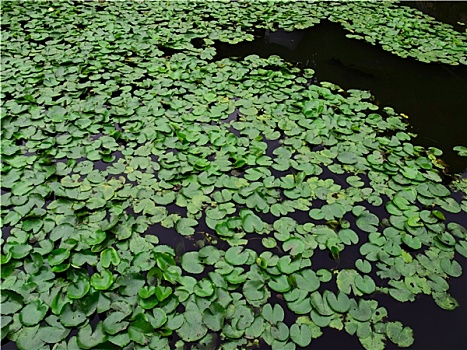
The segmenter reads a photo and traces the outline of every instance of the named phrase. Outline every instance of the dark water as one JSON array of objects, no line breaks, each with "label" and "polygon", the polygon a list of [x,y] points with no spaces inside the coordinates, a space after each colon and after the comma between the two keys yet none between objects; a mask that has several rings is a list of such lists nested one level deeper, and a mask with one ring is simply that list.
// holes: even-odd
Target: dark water
[{"label": "dark water", "polygon": [[[461,305],[453,311],[446,311],[437,306],[431,297],[423,294],[417,295],[414,302],[399,303],[387,294],[375,293],[368,298],[378,301],[379,306],[384,306],[388,312],[388,321],[399,321],[405,326],[411,327],[414,333],[415,343],[408,349],[415,350],[467,350],[467,304],[466,300],[467,292],[467,278],[465,272],[467,268],[467,260],[456,254],[456,259],[462,266],[464,273],[461,277],[448,279],[450,286],[449,292]],[[359,350],[363,349],[355,335],[351,336],[344,331],[339,331],[328,327],[323,329],[323,335],[311,343],[310,348],[314,350]],[[359,253],[359,247],[365,242],[365,238],[360,235],[360,242],[354,246],[348,246],[341,254],[341,261],[338,266],[339,269],[348,268],[353,268],[353,262],[357,259],[362,257]],[[385,350],[391,350],[401,349],[387,339]],[[370,275],[381,286],[380,279],[374,275],[374,268]],[[460,222],[451,214],[448,220]],[[322,258],[321,255],[313,256],[313,266],[315,266],[315,258]],[[325,286],[332,289],[333,285]],[[378,212],[373,212],[381,217]],[[352,227],[357,232],[359,231]]]},{"label": "dark water", "polygon": [[253,42],[246,42],[235,45],[221,43],[217,44],[218,58],[231,57],[244,57],[251,54],[257,54],[262,57],[268,57],[273,54],[278,55],[300,67],[308,67],[315,70],[315,77],[320,81],[327,81],[338,85],[345,89],[355,89],[370,90],[380,107],[391,106],[398,112],[409,116],[408,122],[412,125],[412,132],[418,134],[415,144],[440,148],[444,153],[442,159],[449,165],[449,172],[454,173],[462,172],[466,169],[467,163],[452,150],[454,146],[466,144],[467,126],[467,110],[465,100],[467,93],[467,67],[433,63],[427,64],[411,58],[401,58],[382,49],[360,40],[346,38],[347,32],[338,24],[323,20],[319,25],[308,29],[289,32],[279,30],[275,32],[257,30],[258,36]]},{"label": "dark water", "polygon": [[[290,32],[279,30],[275,32],[257,30],[255,41],[232,45],[217,43],[218,58],[232,57],[244,57],[253,53],[265,58],[274,54],[303,68],[314,68],[317,81],[328,81],[347,89],[355,88],[370,91],[374,95],[378,105],[394,107],[396,111],[408,115],[412,133],[419,134],[414,143],[427,147],[434,146],[444,151],[442,159],[447,163],[449,172],[454,173],[465,172],[467,162],[452,151],[453,146],[466,145],[467,127],[467,110],[465,100],[467,93],[467,67],[449,65],[434,63],[430,64],[419,62],[411,58],[401,58],[363,41],[346,38],[347,32],[337,24],[322,20],[322,23],[312,28]],[[400,321],[414,330],[415,343],[410,349],[429,350],[467,350],[467,278],[464,273],[460,278],[450,278],[450,293],[459,301],[460,307],[453,311],[447,311],[438,307],[430,296],[419,295],[414,303],[400,303],[385,295],[378,295],[374,297],[381,305],[386,307],[391,321]],[[348,335],[346,332],[325,328],[321,337],[313,341],[310,347],[317,349],[335,350],[346,349],[362,349],[357,337]],[[358,249],[347,247],[344,253],[354,255],[351,260],[358,258]],[[467,270],[467,260],[458,256],[456,260]],[[388,341],[385,349],[397,349],[395,345]],[[459,224],[466,225],[464,216]],[[446,219],[457,221],[454,216]]]},{"label": "dark water", "polygon": [[452,25],[457,31],[464,32],[467,28],[467,1],[402,1],[402,5],[414,8],[428,15],[433,17],[437,20]]},{"label": "dark water", "polygon": [[[320,25],[307,30],[287,32],[281,30],[274,32],[260,31],[256,41],[235,45],[217,44],[218,58],[229,57],[243,57],[250,54],[257,54],[263,57],[275,54],[302,67],[314,68],[317,80],[333,82],[345,89],[357,88],[371,91],[381,106],[392,106],[398,111],[410,116],[409,121],[418,137],[415,142],[421,145],[438,147],[444,151],[443,159],[449,166],[449,172],[463,172],[467,163],[451,151],[453,146],[466,144],[467,126],[467,111],[465,100],[467,93],[467,68],[433,63],[429,64],[418,62],[410,58],[400,58],[368,43],[346,38],[347,33],[338,25],[324,20]],[[400,303],[385,295],[373,296],[383,306],[387,307],[390,321],[400,321],[414,330],[415,343],[410,349],[427,350],[467,350],[467,276],[465,272],[461,277],[450,279],[450,292],[460,302],[460,307],[452,312],[440,309],[429,296],[419,295],[414,303]],[[357,337],[329,328],[323,329],[323,335],[311,343],[310,348],[318,350],[344,350],[362,349]],[[191,239],[182,238],[173,231],[156,227],[160,243],[176,247],[178,257],[185,251],[195,250],[205,237],[198,233]],[[335,262],[328,256],[317,252],[313,259],[313,266],[332,268],[338,264],[339,268],[352,267],[354,261],[359,258],[358,247],[347,247],[341,256],[341,262]],[[247,246],[259,252],[265,249],[259,240],[251,240]],[[14,343],[5,341],[1,348],[6,350],[16,349]],[[467,261],[463,258],[457,258],[463,269],[467,272]],[[197,227],[197,232],[210,232],[209,227]],[[226,250],[226,242],[218,241],[218,247]],[[397,349],[389,340],[385,349]],[[291,325],[294,321],[289,313],[286,322]],[[422,5],[411,1],[410,6],[418,8]],[[280,299],[273,297],[270,302],[281,303]],[[456,221],[454,217],[447,216],[447,221]],[[450,9],[450,16],[457,12]]]}]

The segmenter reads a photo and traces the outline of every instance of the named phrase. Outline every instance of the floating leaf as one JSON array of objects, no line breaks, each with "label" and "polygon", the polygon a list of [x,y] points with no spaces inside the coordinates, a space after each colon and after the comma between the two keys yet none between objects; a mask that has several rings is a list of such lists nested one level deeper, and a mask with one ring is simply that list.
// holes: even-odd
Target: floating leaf
[{"label": "floating leaf", "polygon": [[456,309],[459,305],[457,301],[457,300],[447,293],[443,292],[434,292],[433,294],[433,298],[437,305],[446,310],[452,310]]},{"label": "floating leaf", "polygon": [[336,283],[337,282],[338,289],[341,291],[346,294],[350,294],[353,284],[354,286],[355,277],[359,275],[358,274],[356,270],[350,269],[344,269],[338,272]]},{"label": "floating leaf", "polygon": [[267,248],[271,249],[276,247],[277,245],[277,243],[275,239],[271,237],[267,237],[262,239],[262,243],[265,248]]},{"label": "floating leaf", "polygon": [[368,232],[368,233],[376,231],[376,227],[379,223],[379,220],[377,216],[371,213],[367,212],[364,212],[360,215],[359,215],[356,221],[357,226],[363,231]]},{"label": "floating leaf", "polygon": [[110,247],[101,252],[100,256],[102,265],[105,268],[109,268],[111,264],[117,267],[121,260],[117,252],[113,247]]},{"label": "floating leaf", "polygon": [[105,290],[109,289],[112,284],[113,284],[114,280],[113,274],[109,271],[108,270],[104,270],[99,273],[96,273],[91,276],[90,282],[93,287],[97,290]]},{"label": "floating leaf", "polygon": [[281,275],[273,277],[268,283],[268,286],[273,290],[280,293],[284,293],[290,290],[291,286],[288,279],[286,275]]},{"label": "floating leaf", "polygon": [[409,247],[415,250],[417,250],[421,248],[422,244],[419,238],[418,237],[414,237],[408,234],[402,233],[402,241]]},{"label": "floating leaf", "polygon": [[358,274],[355,278],[354,282],[356,287],[362,292],[366,294],[370,294],[374,292],[376,290],[376,286],[374,281],[371,277],[367,275],[362,276]]},{"label": "floating leaf", "polygon": [[355,263],[355,265],[361,272],[366,273],[368,273],[372,270],[371,265],[367,260],[357,259]]},{"label": "floating leaf", "polygon": [[28,304],[22,309],[19,315],[21,323],[26,326],[33,326],[41,322],[48,310],[48,305],[44,304],[39,300],[35,300],[35,301]]},{"label": "floating leaf", "polygon": [[444,258],[440,260],[440,265],[443,271],[448,275],[454,277],[460,277],[462,273],[462,268],[460,264],[457,261],[448,259],[449,258]]},{"label": "floating leaf", "polygon": [[453,150],[457,152],[460,157],[466,157],[467,155],[467,147],[463,146],[456,146],[452,148],[454,149]]},{"label": "floating leaf", "polygon": [[359,321],[362,322],[368,321],[371,317],[372,315],[372,311],[368,301],[361,299],[360,299],[358,303],[358,304],[354,301],[349,311],[350,316]]},{"label": "floating leaf", "polygon": [[296,284],[299,289],[309,292],[312,292],[318,289],[320,285],[320,282],[315,272],[311,270],[307,269],[306,269],[292,275],[295,279]]},{"label": "floating leaf", "polygon": [[75,327],[81,324],[87,320],[87,316],[83,312],[79,310],[73,311],[70,305],[66,304],[63,308],[63,309],[60,315],[60,320],[62,324],[66,327]]},{"label": "floating leaf", "polygon": [[37,335],[39,329],[39,325],[32,327],[23,327],[19,332],[18,337],[16,340],[16,344],[20,350],[38,350],[44,348],[44,341],[40,339]]},{"label": "floating leaf", "polygon": [[446,221],[446,219],[443,213],[437,210],[433,210],[430,214],[437,218],[444,221],[445,219]]},{"label": "floating leaf", "polygon": [[208,329],[204,325],[202,321],[202,316],[200,312],[196,311],[188,311],[184,313],[184,321],[179,329],[178,333],[183,340],[187,342],[191,342],[196,341],[204,337]]},{"label": "floating leaf", "polygon": [[301,325],[293,324],[290,329],[290,336],[293,342],[297,344],[298,346],[303,347],[307,347],[311,342],[312,338],[312,334],[310,329],[307,325],[303,324]]},{"label": "floating leaf", "polygon": [[197,274],[201,273],[205,270],[204,269],[203,265],[200,263],[199,258],[199,253],[197,252],[186,252],[182,257],[181,263],[184,270],[190,273]]},{"label": "floating leaf", "polygon": [[341,229],[340,231],[339,229],[338,235],[340,239],[344,244],[349,245],[353,244],[357,244],[359,240],[359,238],[356,232],[350,229]]},{"label": "floating leaf", "polygon": [[346,164],[353,164],[357,163],[358,159],[356,155],[354,153],[348,152],[342,152],[337,155],[337,158],[341,163]]},{"label": "floating leaf", "polygon": [[207,297],[211,296],[214,292],[214,286],[210,280],[208,279],[202,279],[202,280],[198,282],[194,289],[194,292],[197,296],[202,297]]},{"label": "floating leaf", "polygon": [[331,320],[331,316],[328,316],[322,315],[315,310],[313,309],[310,314],[312,322],[317,325],[317,326],[322,328],[327,327],[330,325]]},{"label": "floating leaf", "polygon": [[327,299],[320,294],[320,293],[316,291],[310,295],[310,301],[313,307],[320,315],[325,316],[329,316],[333,314],[333,311],[329,306]]},{"label": "floating leaf", "polygon": [[103,343],[107,340],[108,336],[105,334],[103,324],[102,322],[99,322],[93,331],[89,324],[80,329],[78,333],[77,341],[79,346],[84,349],[89,349],[94,348]]},{"label": "floating leaf", "polygon": [[56,249],[49,254],[48,257],[48,261],[51,266],[57,265],[60,264],[66,260],[70,255],[70,250],[62,248],[58,248],[60,249]]},{"label": "floating leaf", "polygon": [[385,339],[386,339],[384,334],[380,334],[373,332],[367,337],[363,338],[359,338],[359,340],[363,347],[368,350],[384,350],[385,346]]},{"label": "floating leaf", "polygon": [[302,240],[297,238],[291,238],[283,243],[283,249],[286,251],[290,251],[290,254],[294,256],[300,254],[305,250],[305,246]]},{"label": "floating leaf", "polygon": [[215,302],[210,305],[210,307],[204,310],[203,315],[203,323],[211,330],[216,332],[221,330],[224,322],[225,314],[225,308],[220,304]]},{"label": "floating leaf", "polygon": [[301,264],[300,260],[292,260],[291,256],[285,255],[287,256],[282,256],[279,260],[277,265],[280,271],[286,274],[290,274],[294,272],[299,270],[301,266]]},{"label": "floating leaf", "polygon": [[167,315],[165,311],[159,308],[154,308],[152,314],[153,317],[151,318],[150,319],[151,326],[155,329],[157,329],[161,327],[166,323],[168,319]]},{"label": "floating leaf", "polygon": [[260,316],[257,316],[251,326],[246,329],[245,332],[245,336],[248,337],[255,338],[261,336],[261,335],[264,331],[266,324],[265,326],[264,318]]},{"label": "floating leaf", "polygon": [[408,347],[412,345],[414,341],[413,336],[413,330],[408,327],[403,327],[400,322],[388,322],[386,328],[386,332],[388,337],[392,342],[401,347]]},{"label": "floating leaf", "polygon": [[189,218],[182,218],[176,222],[176,229],[178,233],[185,236],[190,235],[194,235],[195,231],[193,227],[198,225],[198,223],[196,220]]},{"label": "floating leaf", "polygon": [[341,292],[338,293],[336,297],[335,293],[329,292],[327,293],[326,294],[326,298],[329,305],[334,311],[341,313],[345,313],[350,309],[351,305],[350,300],[347,295]]},{"label": "floating leaf", "polygon": [[274,325],[284,320],[284,311],[280,305],[276,303],[273,308],[270,304],[266,304],[263,308],[261,315],[262,315],[264,319]]},{"label": "floating leaf", "polygon": [[245,231],[249,233],[256,232],[254,231],[259,232],[263,230],[263,223],[259,217],[251,211],[250,210],[242,209],[240,212],[240,216],[242,220],[242,224]]},{"label": "floating leaf", "polygon": [[225,260],[229,263],[233,265],[244,265],[248,260],[250,255],[248,250],[244,250],[243,247],[232,247],[227,250],[227,251],[225,255]]},{"label": "floating leaf", "polygon": [[118,311],[117,312],[113,312],[108,315],[103,322],[103,326],[106,333],[113,335],[119,333],[119,332],[128,328],[129,322],[122,321],[127,317],[126,313]]},{"label": "floating leaf", "polygon": [[466,258],[467,258],[467,241],[459,241],[455,246],[455,248],[458,253]]},{"label": "floating leaf", "polygon": [[37,335],[38,338],[47,343],[52,344],[56,344],[67,337],[70,332],[70,330],[64,328],[52,327],[46,326],[48,327],[43,327],[39,328]]}]

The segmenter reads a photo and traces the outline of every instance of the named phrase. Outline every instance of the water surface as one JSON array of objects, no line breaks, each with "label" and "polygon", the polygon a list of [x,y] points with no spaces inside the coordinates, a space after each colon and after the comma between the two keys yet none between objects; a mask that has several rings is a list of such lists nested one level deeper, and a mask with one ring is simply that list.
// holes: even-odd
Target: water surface
[{"label": "water surface", "polygon": [[303,68],[307,67],[315,70],[315,77],[320,81],[328,81],[347,89],[369,90],[375,98],[376,103],[381,106],[391,106],[398,112],[409,116],[408,121],[412,127],[412,131],[418,135],[414,143],[428,147],[434,146],[444,151],[442,159],[448,164],[450,173],[463,172],[467,166],[466,161],[451,150],[456,145],[466,145],[467,125],[467,110],[465,100],[467,93],[467,67],[433,63],[423,63],[411,58],[401,58],[367,42],[345,37],[347,33],[339,24],[323,21],[312,28],[290,32],[279,30],[274,32],[257,30],[257,38],[252,42],[244,42],[234,45],[217,42],[218,58],[231,57],[244,57],[253,53],[265,58],[275,54]]}]

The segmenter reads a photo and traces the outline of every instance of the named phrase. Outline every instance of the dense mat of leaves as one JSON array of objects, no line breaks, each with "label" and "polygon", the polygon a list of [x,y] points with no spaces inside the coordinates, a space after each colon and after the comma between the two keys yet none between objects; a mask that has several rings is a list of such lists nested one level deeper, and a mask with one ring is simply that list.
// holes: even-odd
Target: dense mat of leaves
[{"label": "dense mat of leaves", "polygon": [[[439,306],[451,311],[458,303],[449,293],[448,278],[461,276],[462,270],[456,258],[467,257],[467,229],[445,218],[466,215],[467,201],[454,199],[451,189],[444,185],[439,149],[414,146],[403,118],[390,107],[377,107],[368,91],[344,90],[331,83],[311,84],[313,71],[295,69],[278,57],[212,60],[215,40],[234,42],[252,39],[251,25],[304,29],[328,17],[403,55],[410,55],[423,60],[465,64],[465,37],[421,15],[415,21],[406,8],[394,15],[391,4],[377,6],[370,3],[335,8],[333,3],[201,2],[62,2],[2,2],[2,39],[7,43],[2,54],[2,225],[1,286],[2,338],[13,340],[20,349],[163,349],[193,342],[193,348],[249,348],[265,343],[277,350],[308,346],[328,326],[357,336],[366,349],[383,349],[387,340],[403,347],[413,344],[412,330],[391,319],[387,309],[375,300],[376,293],[386,293],[399,302],[413,301],[418,294],[430,295]],[[348,268],[320,268],[315,256],[339,258],[356,245],[361,256]],[[366,19],[369,13],[384,13],[387,26]],[[185,249],[159,241],[184,242]],[[386,43],[388,30],[394,30],[394,40]],[[456,189],[465,192],[465,183],[457,182]],[[456,149],[465,155],[465,146]]]}]

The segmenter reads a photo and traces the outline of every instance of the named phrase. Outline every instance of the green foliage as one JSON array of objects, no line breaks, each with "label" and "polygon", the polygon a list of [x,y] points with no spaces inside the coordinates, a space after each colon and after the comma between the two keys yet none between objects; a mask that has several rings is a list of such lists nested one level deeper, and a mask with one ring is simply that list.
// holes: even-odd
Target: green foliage
[{"label": "green foliage", "polygon": [[[459,304],[449,293],[448,279],[462,276],[462,266],[453,258],[467,257],[467,230],[453,221],[466,213],[466,199],[457,202],[450,188],[443,186],[438,149],[413,146],[404,118],[389,107],[376,107],[368,91],[344,90],[331,83],[307,84],[314,71],[297,69],[276,56],[264,59],[254,54],[243,59],[214,60],[216,40],[233,43],[252,39],[251,25],[290,30],[310,27],[325,18],[341,23],[356,38],[380,44],[388,51],[422,60],[465,65],[465,39],[447,27],[401,5],[366,3],[350,4],[291,2],[272,5],[262,2],[168,2],[156,7],[151,2],[9,2],[2,3],[2,39],[9,43],[2,52],[2,228],[7,229],[2,239],[2,337],[15,342],[19,349],[182,348],[184,342],[194,342],[198,348],[212,348],[220,336],[225,349],[249,346],[263,341],[274,349],[306,347],[322,334],[321,328],[330,327],[356,335],[366,349],[383,349],[387,339],[404,348],[414,341],[411,329],[387,318],[387,311],[370,298],[376,291],[386,293],[399,302],[413,301],[420,294],[430,295],[441,308],[452,311]],[[361,256],[352,267],[315,270],[314,256],[324,252],[338,262],[346,260],[346,246],[360,244]],[[292,312],[296,321],[289,327],[283,320]],[[167,340],[172,333],[181,340],[174,345]],[[290,213],[300,214],[303,224],[290,217]],[[455,151],[465,155],[465,146],[456,146]],[[326,283],[336,284],[335,293],[327,289]],[[272,301],[279,294],[285,304]],[[455,186],[466,194],[461,181]],[[385,217],[374,215],[383,209]],[[90,322],[98,314],[100,322]]]}]

